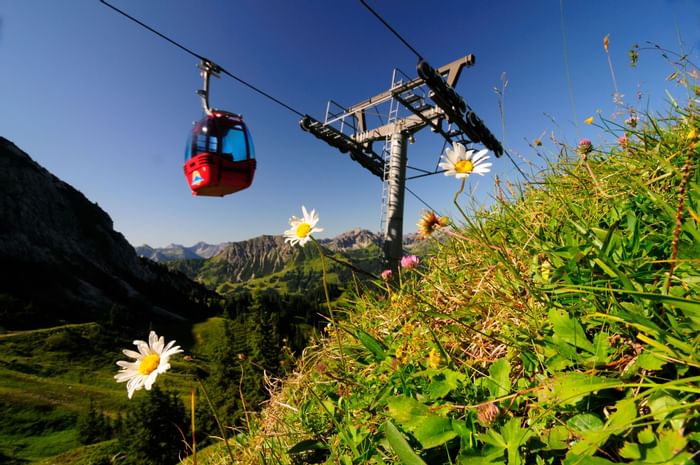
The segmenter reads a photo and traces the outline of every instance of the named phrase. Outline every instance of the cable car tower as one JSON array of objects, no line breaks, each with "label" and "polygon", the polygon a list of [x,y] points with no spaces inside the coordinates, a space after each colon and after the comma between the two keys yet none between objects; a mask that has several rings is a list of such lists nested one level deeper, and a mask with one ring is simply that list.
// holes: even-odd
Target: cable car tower
[{"label": "cable car tower", "polygon": [[[333,101],[328,102],[324,122],[305,115],[300,122],[300,127],[350,157],[383,181],[383,206],[382,225],[384,266],[396,270],[402,255],[404,196],[406,188],[407,144],[419,130],[427,128],[443,137],[446,142],[461,141],[468,143],[480,143],[500,157],[504,148],[454,88],[464,67],[475,65],[475,57],[469,54],[437,69],[430,66],[423,58],[417,64],[418,77],[410,80],[395,69],[390,89],[350,107],[345,108]],[[378,106],[389,104],[388,118],[375,128],[368,127],[367,114],[375,110],[379,115]],[[384,142],[380,156],[373,148],[374,142]],[[407,117],[399,118],[400,107],[408,111]],[[427,176],[438,172],[425,172]]]}]

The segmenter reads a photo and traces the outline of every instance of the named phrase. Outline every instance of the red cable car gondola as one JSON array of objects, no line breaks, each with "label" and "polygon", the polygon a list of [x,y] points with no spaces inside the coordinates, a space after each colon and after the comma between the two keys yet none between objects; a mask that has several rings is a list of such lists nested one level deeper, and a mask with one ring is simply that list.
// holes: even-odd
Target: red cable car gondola
[{"label": "red cable car gondola", "polygon": [[219,67],[211,62],[204,62],[200,65],[204,79],[204,89],[199,91],[206,115],[195,124],[188,140],[185,154],[184,173],[193,195],[202,196],[222,196],[242,190],[251,185],[256,167],[252,138],[241,116],[225,111],[210,109],[208,105],[208,85],[210,73],[218,77]]},{"label": "red cable car gondola", "polygon": [[240,115],[218,110],[214,110],[195,124],[186,148],[184,172],[193,195],[204,196],[222,196],[242,190],[250,186],[253,180],[256,164],[251,136]]}]

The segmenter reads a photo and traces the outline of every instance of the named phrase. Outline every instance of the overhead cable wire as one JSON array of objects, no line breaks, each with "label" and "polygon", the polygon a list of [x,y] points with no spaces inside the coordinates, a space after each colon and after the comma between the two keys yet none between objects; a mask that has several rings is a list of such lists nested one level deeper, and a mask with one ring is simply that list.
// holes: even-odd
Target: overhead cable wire
[{"label": "overhead cable wire", "polygon": [[420,202],[429,209],[429,210],[437,213],[437,210],[432,207],[419,196],[406,186],[405,188],[407,192],[408,192],[412,195]]},{"label": "overhead cable wire", "polygon": [[361,3],[386,27],[409,49],[416,55],[419,60],[424,60],[421,54],[417,52],[415,48],[410,45],[397,31],[390,25],[371,7],[367,4],[365,0],[360,0]]},{"label": "overhead cable wire", "polygon": [[438,174],[444,173],[446,170],[438,170],[440,171],[429,172],[425,172],[427,173],[411,176],[406,178],[407,181],[421,178]]},{"label": "overhead cable wire", "polygon": [[[100,2],[122,15],[179,48],[189,54],[202,61],[213,63],[212,61],[179,43],[139,20],[104,0],[100,0]],[[297,110],[266,92],[228,71],[217,64],[217,67],[220,72],[232,78],[252,90],[260,94],[299,116],[304,118],[305,114]]]}]

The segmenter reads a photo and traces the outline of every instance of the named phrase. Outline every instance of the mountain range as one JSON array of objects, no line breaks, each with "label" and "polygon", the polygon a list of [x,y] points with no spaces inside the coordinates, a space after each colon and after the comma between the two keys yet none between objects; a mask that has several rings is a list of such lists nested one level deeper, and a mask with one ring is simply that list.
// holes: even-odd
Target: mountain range
[{"label": "mountain range", "polygon": [[[263,235],[247,240],[213,245],[200,242],[190,247],[172,244],[164,248],[155,248],[145,245],[136,248],[137,253],[144,257],[160,262],[172,270],[176,270],[222,294],[254,289],[273,290],[283,293],[291,292],[301,293],[320,286],[324,266],[316,248],[308,246],[302,248],[289,246],[281,235]],[[365,229],[355,228],[333,238],[317,240],[326,255],[332,257],[326,265],[332,282],[339,285],[352,277],[351,267],[342,266],[338,261],[346,261],[365,273],[359,273],[366,277],[378,274],[381,270],[381,236]],[[426,247],[415,234],[404,237],[404,249],[416,252]]]},{"label": "mountain range", "polygon": [[[255,249],[257,245],[267,244],[271,247],[291,249],[288,245],[276,239],[272,241],[264,238],[281,237],[264,235],[252,239],[235,242],[227,242],[216,244],[209,244],[201,241],[189,247],[178,244],[172,244],[159,248],[155,248],[145,244],[135,247],[137,254],[142,257],[158,262],[166,262],[175,260],[204,259],[209,259],[227,250],[232,249],[239,251],[250,251],[251,247]],[[342,252],[360,249],[375,245],[380,246],[382,242],[381,236],[368,230],[360,228],[354,228],[330,239],[319,239],[318,242],[333,251]],[[412,234],[404,237],[404,247],[409,249],[413,247],[418,239],[416,235]]]}]

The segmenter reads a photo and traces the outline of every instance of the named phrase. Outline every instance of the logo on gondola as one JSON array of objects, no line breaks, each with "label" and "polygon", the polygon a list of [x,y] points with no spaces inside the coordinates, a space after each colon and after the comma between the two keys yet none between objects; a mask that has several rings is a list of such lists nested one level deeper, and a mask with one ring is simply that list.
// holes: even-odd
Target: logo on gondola
[{"label": "logo on gondola", "polygon": [[204,181],[204,178],[200,175],[199,171],[195,170],[192,174],[191,183],[192,186],[196,186],[200,184]]}]

